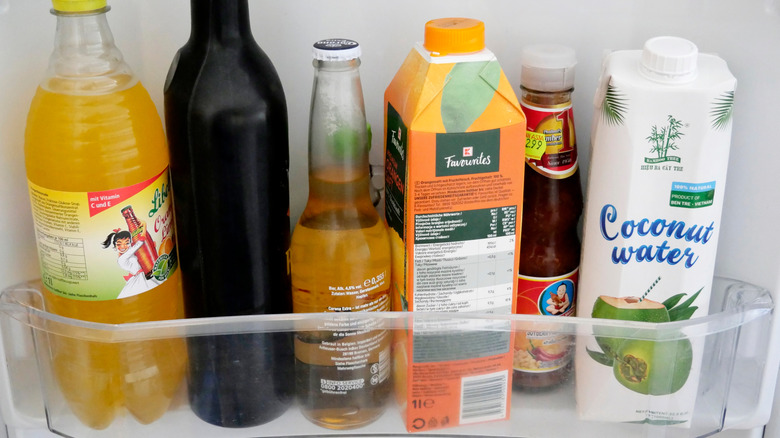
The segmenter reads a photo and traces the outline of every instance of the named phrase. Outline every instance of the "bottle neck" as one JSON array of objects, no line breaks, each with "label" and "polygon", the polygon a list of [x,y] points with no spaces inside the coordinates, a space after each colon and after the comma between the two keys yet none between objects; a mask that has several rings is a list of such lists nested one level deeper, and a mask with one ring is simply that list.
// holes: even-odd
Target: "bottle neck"
[{"label": "bottle neck", "polygon": [[527,88],[521,85],[521,100],[525,103],[536,106],[543,107],[551,107],[571,105],[571,99],[573,88],[565,90],[553,91],[540,91]]},{"label": "bottle neck", "polygon": [[191,9],[192,21],[191,40],[199,42],[217,41],[223,44],[241,41],[252,37],[247,0],[191,0]]},{"label": "bottle neck", "polygon": [[57,16],[57,26],[55,36],[54,50],[50,58],[49,67],[46,78],[41,85],[51,91],[79,94],[99,94],[117,91],[133,86],[137,80],[129,66],[125,63],[122,54],[116,46],[106,16],[107,8],[88,13],[64,13],[54,12]]},{"label": "bottle neck", "polygon": [[526,157],[527,168],[526,177],[526,187],[535,186],[559,187],[565,184],[578,186],[565,189],[579,192],[578,161],[574,120],[573,119],[572,97],[573,88],[551,91],[534,90],[521,85],[521,104],[527,119],[527,130],[534,133]]},{"label": "bottle neck", "polygon": [[[348,61],[314,61],[315,71],[310,116],[309,143],[309,170],[310,194],[315,196],[322,195],[330,198],[346,200],[361,197],[369,197],[369,163],[368,159],[369,141],[359,69],[359,58]],[[319,193],[320,189],[326,186],[329,193]]]},{"label": "bottle neck", "polygon": [[132,209],[126,209],[128,210],[123,210],[122,213],[127,222],[128,226],[135,228],[139,225],[139,222],[134,213]]}]

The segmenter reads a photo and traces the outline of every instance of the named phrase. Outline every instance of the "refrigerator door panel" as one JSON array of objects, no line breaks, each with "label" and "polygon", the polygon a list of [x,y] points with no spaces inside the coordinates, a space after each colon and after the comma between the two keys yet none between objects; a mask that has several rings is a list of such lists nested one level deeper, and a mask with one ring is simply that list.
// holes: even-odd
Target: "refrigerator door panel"
[{"label": "refrigerator door panel", "polygon": [[[713,52],[725,59],[738,82],[734,113],[732,144],[715,275],[743,280],[769,289],[777,302],[780,289],[780,235],[777,230],[780,213],[780,192],[777,181],[780,152],[777,144],[780,56],[780,0],[659,0],[651,2],[628,2],[621,0],[561,1],[495,0],[486,3],[467,0],[397,0],[392,2],[369,2],[358,0],[288,0],[284,1],[254,0],[250,2],[254,37],[276,66],[286,94],[290,124],[290,167],[291,193],[291,220],[294,225],[306,202],[308,116],[311,88],[310,52],[313,41],[328,37],[344,37],[358,40],[363,48],[361,71],[368,122],[374,127],[371,163],[382,164],[383,91],[415,42],[422,40],[424,23],[433,18],[449,16],[470,16],[486,22],[486,44],[497,56],[517,92],[520,72],[520,48],[527,44],[553,42],[575,47],[578,59],[574,98],[582,181],[587,184],[593,101],[604,53],[617,49],[638,49],[650,37],[669,34],[693,40],[701,52]],[[26,113],[38,83],[46,69],[53,42],[55,19],[50,13],[51,0],[0,0],[0,207],[0,289],[40,276],[24,168],[23,144]],[[108,0],[112,9],[108,17],[116,40],[130,66],[136,71],[162,114],[162,89],[171,59],[189,36],[189,0]],[[775,388],[780,360],[780,322],[773,320],[770,342],[741,352],[747,357],[761,357],[760,351],[769,348],[756,410],[734,417],[724,437],[754,438],[768,421],[767,436],[780,438],[780,409],[774,401],[780,394]],[[48,432],[25,428],[9,431],[10,436],[26,437],[51,436]],[[9,418],[18,425],[27,419]]]}]

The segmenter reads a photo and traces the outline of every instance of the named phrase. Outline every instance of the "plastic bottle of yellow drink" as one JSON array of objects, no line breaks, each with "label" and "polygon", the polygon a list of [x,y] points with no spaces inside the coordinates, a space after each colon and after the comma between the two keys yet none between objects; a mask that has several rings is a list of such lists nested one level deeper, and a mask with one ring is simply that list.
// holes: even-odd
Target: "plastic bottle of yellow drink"
[{"label": "plastic bottle of yellow drink", "polygon": [[[114,43],[105,15],[108,10],[105,0],[53,0],[57,24],[55,47],[48,71],[30,106],[25,137],[25,160],[41,267],[46,311],[67,317],[110,324],[182,318],[183,311],[168,174],[168,153],[160,118],[146,90],[126,65]],[[57,383],[74,414],[85,424],[98,430],[108,427],[126,408],[140,423],[151,423],[166,411],[183,378],[187,351],[181,338],[115,343],[82,340],[74,336],[50,336],[51,357]]]},{"label": "plastic bottle of yellow drink", "polygon": [[[360,49],[355,40],[329,39],[314,43],[315,78],[311,108],[309,140],[309,199],[292,236],[291,249],[291,276],[293,292],[293,310],[297,313],[386,311],[390,309],[390,246],[385,226],[371,202],[369,190],[368,137],[359,71]],[[297,332],[295,340],[296,388],[302,412],[313,423],[332,429],[358,428],[375,420],[383,413],[390,392],[391,334],[388,330],[378,329],[372,320],[344,319],[335,324],[323,323],[318,332]]]}]

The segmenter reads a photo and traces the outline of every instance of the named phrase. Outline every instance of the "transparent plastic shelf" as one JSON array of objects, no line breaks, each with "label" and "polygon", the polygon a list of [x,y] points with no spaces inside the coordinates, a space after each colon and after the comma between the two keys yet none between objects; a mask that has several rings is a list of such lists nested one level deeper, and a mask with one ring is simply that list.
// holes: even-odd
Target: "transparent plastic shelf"
[{"label": "transparent plastic shelf", "polygon": [[[728,428],[745,426],[740,422],[755,411],[767,360],[767,347],[774,304],[768,291],[747,283],[715,277],[710,315],[692,320],[658,324],[579,318],[549,318],[519,315],[408,313],[264,315],[167,321],[112,325],[82,322],[47,313],[44,308],[40,283],[35,281],[7,288],[0,296],[0,320],[6,367],[0,367],[8,390],[2,392],[0,407],[8,426],[25,429],[45,427],[62,436],[78,438],[167,437],[175,436],[223,438],[318,436],[474,436],[539,438],[613,436],[650,437],[703,437]],[[705,346],[692,420],[686,425],[667,426],[584,420],[579,417],[574,394],[576,383],[573,372],[568,380],[552,388],[533,392],[516,389],[512,391],[509,419],[408,434],[403,415],[392,394],[388,396],[384,413],[375,421],[363,427],[345,431],[327,429],[308,422],[296,401],[278,418],[258,426],[242,428],[224,428],[205,423],[189,407],[186,382],[183,376],[171,404],[162,417],[148,424],[142,424],[126,411],[120,411],[107,427],[98,430],[85,426],[68,403],[56,374],[56,347],[64,342],[122,347],[163,340],[185,341],[210,336],[225,335],[225,340],[250,334],[289,333],[323,330],[323,323],[337,323],[346,319],[370,322],[373,330],[403,331],[435,327],[459,327],[446,333],[447,344],[457,349],[458,341],[477,331],[508,332],[539,330],[569,335],[573,343],[583,342],[604,331],[622,339],[653,340],[689,339]]]}]

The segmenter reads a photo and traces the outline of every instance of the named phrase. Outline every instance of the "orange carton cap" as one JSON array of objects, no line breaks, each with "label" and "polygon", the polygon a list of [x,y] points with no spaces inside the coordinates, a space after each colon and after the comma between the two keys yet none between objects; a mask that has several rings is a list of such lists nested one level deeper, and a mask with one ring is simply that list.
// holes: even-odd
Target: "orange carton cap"
[{"label": "orange carton cap", "polygon": [[425,25],[424,48],[436,56],[442,56],[450,54],[467,53],[479,52],[485,48],[484,37],[485,27],[483,22],[475,19],[467,18],[442,18],[429,21]]}]

